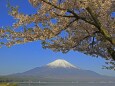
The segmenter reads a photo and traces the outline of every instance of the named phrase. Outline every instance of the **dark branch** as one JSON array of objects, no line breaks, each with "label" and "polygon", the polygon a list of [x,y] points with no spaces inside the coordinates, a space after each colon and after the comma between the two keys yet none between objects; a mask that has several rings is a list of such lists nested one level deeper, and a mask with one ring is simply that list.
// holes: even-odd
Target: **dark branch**
[{"label": "dark branch", "polygon": [[90,24],[95,26],[95,23],[88,20],[84,17],[78,16],[74,11],[68,10],[67,12],[71,13],[76,17],[74,18],[80,19]]},{"label": "dark branch", "polygon": [[56,15],[62,17],[66,17],[71,18],[76,16],[72,16],[62,15],[55,13]]},{"label": "dark branch", "polygon": [[55,8],[59,9],[60,10],[66,10],[68,9],[61,8],[51,3],[46,1],[47,0],[41,0],[44,2],[54,7]]}]

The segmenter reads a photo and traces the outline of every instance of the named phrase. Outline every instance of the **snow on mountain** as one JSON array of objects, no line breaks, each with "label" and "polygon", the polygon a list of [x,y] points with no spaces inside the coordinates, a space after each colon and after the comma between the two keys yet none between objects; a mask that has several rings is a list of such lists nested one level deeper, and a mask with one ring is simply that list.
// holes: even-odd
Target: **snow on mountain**
[{"label": "snow on mountain", "polygon": [[63,68],[75,68],[80,69],[70,63],[62,59],[57,59],[59,60],[56,60],[46,65],[49,67],[54,68],[60,67]]}]

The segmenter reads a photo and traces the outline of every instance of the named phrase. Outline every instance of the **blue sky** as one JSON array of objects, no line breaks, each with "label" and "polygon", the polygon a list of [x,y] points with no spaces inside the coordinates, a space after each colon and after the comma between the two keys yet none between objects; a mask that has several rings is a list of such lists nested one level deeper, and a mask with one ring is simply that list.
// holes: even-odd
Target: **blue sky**
[{"label": "blue sky", "polygon": [[[102,69],[102,65],[105,65],[105,60],[101,58],[94,58],[90,56],[88,56],[78,52],[71,51],[66,54],[64,54],[60,52],[57,53],[52,51],[53,50],[46,49],[42,49],[42,47],[40,43],[40,41],[35,41],[37,42],[32,42],[24,44],[12,46],[11,48],[3,47],[0,50],[0,75],[10,74],[15,73],[23,72],[30,69],[47,64],[48,63],[57,59],[64,59],[75,65],[80,67],[80,68],[94,71],[101,74],[106,75],[115,76],[115,71],[108,70],[104,70]],[[0,0],[0,27],[4,26],[8,26],[12,25],[12,24],[15,20],[9,15],[8,14],[8,9],[6,7],[6,0]],[[19,5],[20,7],[20,12],[23,12],[28,14],[35,13],[36,11],[28,2],[28,0],[10,0],[12,5]]]}]

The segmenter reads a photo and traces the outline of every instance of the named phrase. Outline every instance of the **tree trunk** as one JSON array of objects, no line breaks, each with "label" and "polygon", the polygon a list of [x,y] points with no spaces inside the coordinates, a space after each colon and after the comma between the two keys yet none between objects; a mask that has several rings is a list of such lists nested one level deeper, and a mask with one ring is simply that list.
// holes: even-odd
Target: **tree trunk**
[{"label": "tree trunk", "polygon": [[115,50],[113,48],[109,47],[108,49],[107,47],[109,54],[110,54],[112,59],[115,61]]}]

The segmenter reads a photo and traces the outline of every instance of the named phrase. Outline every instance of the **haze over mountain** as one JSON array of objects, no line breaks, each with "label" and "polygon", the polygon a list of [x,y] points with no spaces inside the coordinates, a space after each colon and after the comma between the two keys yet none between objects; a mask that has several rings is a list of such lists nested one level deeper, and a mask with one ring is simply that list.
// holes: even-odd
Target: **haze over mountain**
[{"label": "haze over mountain", "polygon": [[89,70],[85,70],[78,68],[80,67],[75,66],[68,62],[64,60],[60,59],[59,59],[57,60],[56,60],[48,64],[41,67],[37,67],[35,68],[22,73],[19,73],[6,76],[5,77],[10,80],[17,81],[30,81],[28,80],[35,81],[56,81],[54,82],[58,81],[56,82],[61,81],[115,81],[115,78],[111,77],[103,76],[95,72]]}]

